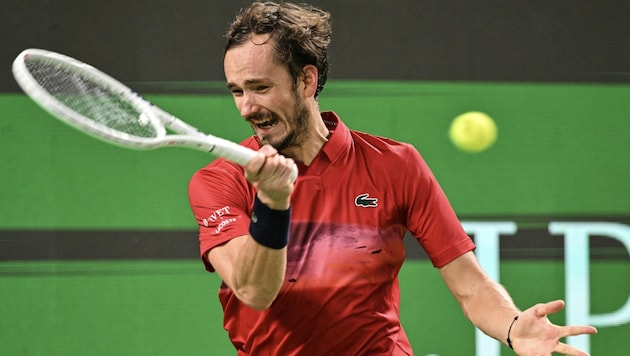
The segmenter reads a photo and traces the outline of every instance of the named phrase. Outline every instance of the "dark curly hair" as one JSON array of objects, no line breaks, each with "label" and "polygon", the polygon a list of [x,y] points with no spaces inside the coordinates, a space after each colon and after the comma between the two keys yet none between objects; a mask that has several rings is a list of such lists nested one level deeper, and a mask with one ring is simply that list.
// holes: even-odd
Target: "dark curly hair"
[{"label": "dark curly hair", "polygon": [[254,35],[263,34],[269,34],[271,39],[275,40],[275,57],[278,63],[286,65],[295,85],[303,73],[304,66],[313,64],[318,70],[318,83],[314,98],[317,98],[323,89],[328,75],[328,48],[331,40],[332,24],[330,13],[307,4],[301,4],[266,2],[255,2],[247,8],[242,10],[230,26],[226,34],[227,41],[225,52],[251,39]]}]

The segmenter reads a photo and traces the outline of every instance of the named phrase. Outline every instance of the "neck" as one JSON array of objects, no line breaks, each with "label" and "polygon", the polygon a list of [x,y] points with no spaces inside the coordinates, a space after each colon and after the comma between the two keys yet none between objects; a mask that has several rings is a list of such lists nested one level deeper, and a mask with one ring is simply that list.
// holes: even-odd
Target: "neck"
[{"label": "neck", "polygon": [[290,157],[296,161],[308,166],[311,164],[323,146],[328,140],[330,133],[322,119],[318,107],[311,108],[309,117],[310,125],[310,133],[304,142],[298,146],[288,148],[282,152],[285,156]]}]

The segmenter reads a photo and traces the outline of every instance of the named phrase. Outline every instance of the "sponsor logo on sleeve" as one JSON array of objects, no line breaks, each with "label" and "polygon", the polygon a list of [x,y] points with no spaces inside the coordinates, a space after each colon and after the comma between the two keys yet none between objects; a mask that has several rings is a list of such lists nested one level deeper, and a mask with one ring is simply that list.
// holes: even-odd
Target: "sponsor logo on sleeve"
[{"label": "sponsor logo on sleeve", "polygon": [[232,217],[227,217],[230,212],[230,206],[225,206],[216,210],[208,217],[203,219],[202,222],[205,227],[210,227],[210,225],[216,226],[214,233],[217,234],[221,232],[221,230],[231,223],[236,221],[236,218]]}]

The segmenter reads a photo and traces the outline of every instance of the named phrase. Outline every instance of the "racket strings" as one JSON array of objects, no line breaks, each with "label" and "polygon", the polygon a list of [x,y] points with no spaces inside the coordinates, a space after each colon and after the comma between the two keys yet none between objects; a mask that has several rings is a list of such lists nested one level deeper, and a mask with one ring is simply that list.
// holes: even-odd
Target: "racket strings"
[{"label": "racket strings", "polygon": [[47,61],[42,61],[35,59],[26,60],[26,65],[31,74],[38,83],[42,87],[57,100],[83,117],[114,130],[135,136],[150,138],[158,136],[158,132],[148,119],[122,95],[113,91],[103,84],[91,79],[77,71],[70,70],[60,65]]}]

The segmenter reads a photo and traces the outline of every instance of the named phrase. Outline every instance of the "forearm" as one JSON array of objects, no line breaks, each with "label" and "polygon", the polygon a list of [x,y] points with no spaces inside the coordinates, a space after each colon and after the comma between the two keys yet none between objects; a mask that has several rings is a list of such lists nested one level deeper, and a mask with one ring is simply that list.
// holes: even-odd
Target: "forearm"
[{"label": "forearm", "polygon": [[281,249],[274,249],[260,245],[252,237],[247,237],[237,258],[234,264],[233,274],[229,285],[239,299],[246,304],[254,309],[259,310],[267,308],[273,301],[277,295],[284,280],[286,270],[287,252],[286,247]]},{"label": "forearm", "polygon": [[488,278],[480,282],[474,289],[469,296],[458,299],[467,318],[478,328],[487,335],[496,339],[505,344],[509,327],[515,316],[519,315],[520,311],[514,304],[511,298],[505,289],[499,284]]},{"label": "forearm", "polygon": [[508,329],[515,316],[520,314],[520,312],[505,289],[499,284],[492,280],[481,268],[472,252],[468,252],[445,266],[440,268],[440,272],[447,285],[461,306],[466,317],[478,328],[486,334],[506,344]]},{"label": "forearm", "polygon": [[[212,249],[208,257],[225,282],[242,302],[257,310],[267,309],[275,299],[281,287],[285,277],[287,261],[287,248],[291,216],[290,199],[293,188],[293,180],[289,179],[295,165],[293,161],[278,154],[274,148],[265,144],[255,157],[251,158],[245,167],[245,177],[258,190],[254,201],[248,235],[241,236],[227,243],[225,247]],[[221,266],[217,267],[214,261],[219,261]]]},{"label": "forearm", "polygon": [[209,251],[208,258],[222,277],[224,281],[241,301],[256,310],[261,310],[269,307],[277,295],[285,278],[287,259],[287,248],[290,220],[290,209],[278,210],[271,208],[256,197],[253,209],[249,231],[248,235],[241,236],[230,241],[226,244]]}]

